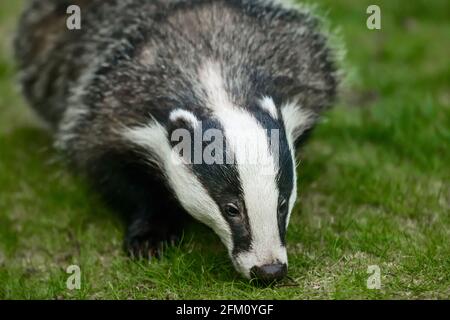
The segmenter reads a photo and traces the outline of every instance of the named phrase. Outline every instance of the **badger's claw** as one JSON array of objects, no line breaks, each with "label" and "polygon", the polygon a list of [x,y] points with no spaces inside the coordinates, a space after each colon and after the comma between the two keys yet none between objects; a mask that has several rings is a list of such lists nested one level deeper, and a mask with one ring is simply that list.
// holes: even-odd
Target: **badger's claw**
[{"label": "badger's claw", "polygon": [[154,257],[158,258],[161,254],[163,246],[163,242],[155,243],[149,239],[145,240],[127,239],[125,242],[125,250],[128,255],[133,259],[146,259],[150,260]]},{"label": "badger's claw", "polygon": [[168,245],[173,245],[178,242],[180,238],[178,234],[170,232],[167,230],[153,230],[149,227],[148,223],[144,223],[136,221],[129,227],[127,235],[124,242],[124,249],[129,256],[134,259],[150,259],[154,257],[159,258],[162,254],[164,247]]}]

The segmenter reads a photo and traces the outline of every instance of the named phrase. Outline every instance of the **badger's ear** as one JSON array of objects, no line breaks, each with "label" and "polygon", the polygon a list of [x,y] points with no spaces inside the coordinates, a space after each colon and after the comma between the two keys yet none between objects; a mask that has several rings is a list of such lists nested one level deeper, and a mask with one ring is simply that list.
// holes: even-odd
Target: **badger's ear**
[{"label": "badger's ear", "polygon": [[317,115],[315,115],[312,111],[305,109],[298,105],[294,103],[289,103],[282,105],[281,110],[282,117],[285,128],[288,142],[292,149],[296,146],[300,138],[304,134],[313,127],[317,119]]},{"label": "badger's ear", "polygon": [[175,109],[170,113],[169,118],[170,127],[171,131],[175,129],[181,128],[188,129],[193,129],[197,128],[200,124],[200,122],[198,118],[191,112],[183,109]]},{"label": "badger's ear", "polygon": [[192,163],[191,159],[194,155],[192,147],[193,140],[196,136],[195,132],[198,130],[201,130],[201,126],[200,121],[192,112],[182,109],[175,109],[170,113],[169,118],[169,122],[167,127],[168,135],[172,148],[184,159],[186,163]]}]

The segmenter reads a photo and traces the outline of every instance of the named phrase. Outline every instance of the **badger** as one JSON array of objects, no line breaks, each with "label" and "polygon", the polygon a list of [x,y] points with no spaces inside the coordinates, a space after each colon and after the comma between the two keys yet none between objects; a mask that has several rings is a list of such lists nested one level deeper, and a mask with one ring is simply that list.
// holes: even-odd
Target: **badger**
[{"label": "badger", "polygon": [[[324,111],[334,103],[338,84],[336,59],[327,34],[322,32],[320,19],[306,10],[277,1],[259,0],[30,0],[20,19],[15,45],[22,90],[27,101],[52,132],[56,145],[75,171],[87,177],[93,187],[114,210],[122,214],[126,223],[125,250],[133,257],[158,257],[164,244],[178,241],[189,216],[207,225],[220,237],[236,270],[246,278],[273,282],[287,275],[286,231],[297,197],[296,154]],[[81,11],[81,29],[67,29],[67,7],[77,5]],[[180,131],[194,136],[183,146],[192,146],[192,150],[178,148],[182,142]],[[213,140],[217,142],[208,157],[195,161],[195,154],[207,154]]]}]

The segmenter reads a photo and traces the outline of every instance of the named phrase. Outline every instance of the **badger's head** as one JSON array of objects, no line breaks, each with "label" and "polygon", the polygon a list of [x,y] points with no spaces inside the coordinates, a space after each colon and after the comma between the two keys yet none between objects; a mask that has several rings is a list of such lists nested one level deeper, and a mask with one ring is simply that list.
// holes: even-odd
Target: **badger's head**
[{"label": "badger's head", "polygon": [[209,226],[218,234],[225,245],[236,269],[247,278],[255,277],[268,281],[281,278],[287,274],[286,232],[297,195],[295,153],[294,147],[299,137],[313,126],[320,112],[328,106],[334,96],[336,87],[335,68],[324,37],[317,29],[317,21],[308,13],[285,9],[265,1],[221,1],[195,9],[183,8],[170,21],[183,26],[165,38],[163,47],[153,43],[145,52],[153,50],[155,54],[143,54],[141,61],[158,80],[149,84],[169,99],[159,99],[166,106],[154,105],[158,112],[157,119],[144,126],[128,130],[126,134],[130,140],[150,150],[179,202],[193,217]]},{"label": "badger's head", "polygon": [[226,247],[236,269],[247,278],[255,277],[267,281],[279,279],[286,275],[288,262],[285,239],[290,216],[297,198],[294,140],[311,126],[314,117],[298,105],[287,103],[277,106],[272,97],[266,96],[255,97],[249,105],[235,105],[226,91],[218,65],[208,62],[198,73],[206,99],[204,108],[208,112],[196,112],[194,108],[173,108],[164,126],[155,121],[146,126],[129,130],[126,134],[129,139],[151,150],[155,156],[155,162],[161,167],[170,187],[181,204],[193,217],[211,227],[219,236]]}]

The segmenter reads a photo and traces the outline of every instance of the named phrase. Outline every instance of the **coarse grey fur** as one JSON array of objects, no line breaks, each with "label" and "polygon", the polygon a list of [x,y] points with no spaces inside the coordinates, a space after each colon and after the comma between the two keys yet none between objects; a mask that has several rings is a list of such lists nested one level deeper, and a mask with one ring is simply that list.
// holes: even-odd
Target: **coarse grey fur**
[{"label": "coarse grey fur", "polygon": [[[111,154],[141,157],[143,152],[124,139],[120,129],[145,125],[154,120],[166,127],[170,126],[168,116],[172,110],[179,108],[187,109],[200,119],[209,119],[211,111],[207,108],[208,98],[198,76],[198,70],[206,60],[217,61],[221,67],[225,88],[232,103],[251,112],[256,99],[266,96],[272,97],[278,110],[283,103],[294,101],[310,114],[310,121],[304,131],[313,127],[321,112],[330,106],[336,94],[337,78],[333,55],[328,47],[326,36],[320,32],[318,20],[307,12],[290,9],[269,1],[257,0],[90,0],[61,1],[57,0],[32,0],[22,16],[15,45],[23,91],[30,104],[50,126],[55,134],[56,144],[64,152],[75,167],[97,179],[96,171]],[[71,4],[80,5],[82,14],[82,30],[67,30],[66,25],[66,9]],[[155,168],[155,174],[164,176],[160,169]]]}]

